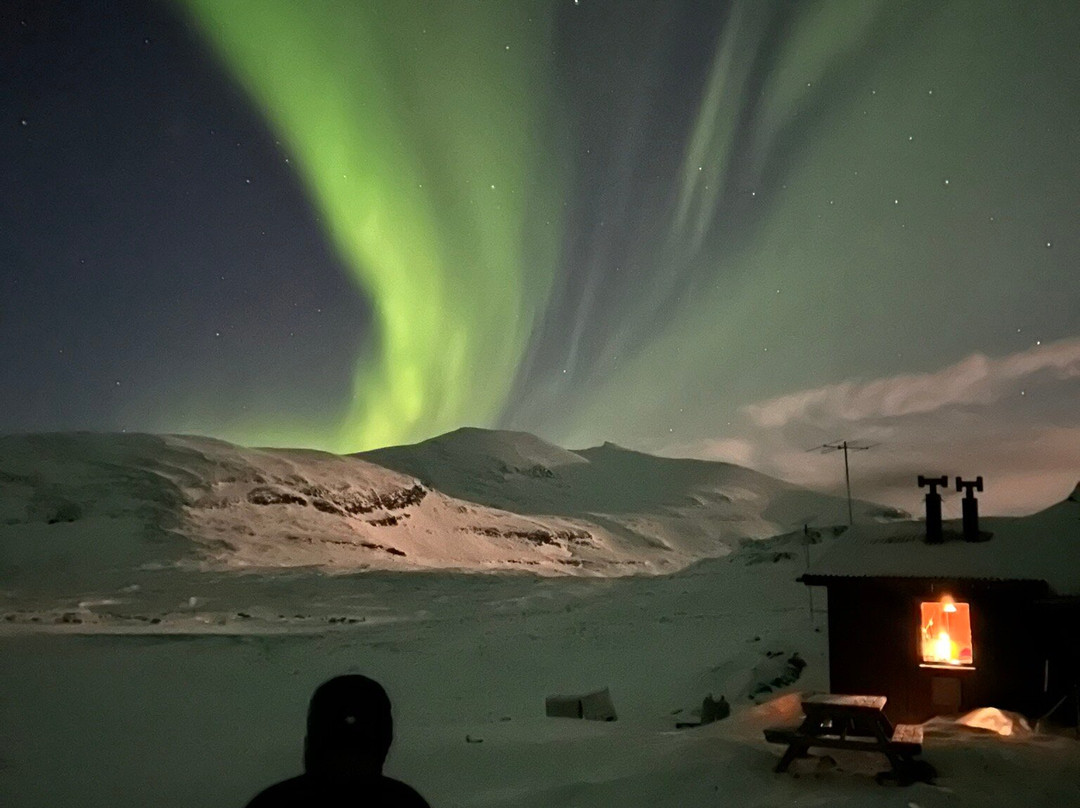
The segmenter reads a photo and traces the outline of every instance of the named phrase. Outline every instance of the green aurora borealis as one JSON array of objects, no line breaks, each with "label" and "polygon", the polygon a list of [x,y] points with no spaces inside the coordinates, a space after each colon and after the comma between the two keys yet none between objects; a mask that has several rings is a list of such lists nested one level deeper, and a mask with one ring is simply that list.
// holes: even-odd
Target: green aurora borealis
[{"label": "green aurora borealis", "polygon": [[[1051,92],[1030,93],[1029,86],[1055,80],[1055,57],[1066,37],[1053,32],[1054,14],[1023,18],[1009,4],[933,6],[840,0],[821,4],[735,3],[714,7],[714,39],[694,68],[667,30],[663,10],[606,3],[379,3],[185,0],[206,36],[279,134],[357,287],[372,302],[377,320],[357,363],[353,400],[333,428],[292,440],[346,451],[416,440],[465,424],[506,425],[576,445],[606,437],[656,450],[724,431],[734,407],[802,385],[938,365],[974,350],[1012,351],[1014,327],[997,329],[997,312],[1009,309],[1020,324],[1042,309],[1041,291],[1069,271],[1058,220],[1069,177],[1046,155],[1063,154],[1069,135]],[[953,323],[948,346],[910,329],[913,317]],[[687,87],[682,122],[654,119],[680,81]],[[266,427],[252,424],[237,437],[267,440]],[[1047,38],[1050,58],[1032,57]],[[623,60],[626,68],[605,68],[604,59]],[[1055,311],[1059,331],[1069,315]]]},{"label": "green aurora borealis", "polygon": [[377,323],[370,343],[358,360],[352,401],[338,429],[320,442],[340,450],[371,448],[452,429],[464,421],[491,422],[502,408],[536,316],[544,304],[557,259],[560,187],[559,164],[543,160],[545,132],[551,128],[543,101],[548,14],[534,3],[487,3],[481,13],[459,14],[461,4],[361,3],[278,0],[186,0],[189,9],[282,138],[359,290],[372,299]]},{"label": "green aurora borealis", "polygon": [[422,440],[464,425],[523,430],[572,449],[608,441],[647,452],[732,461],[818,488],[843,484],[837,465],[805,451],[830,440],[863,438],[884,447],[859,457],[861,480],[882,500],[908,506],[913,474],[947,472],[1013,481],[994,489],[1002,508],[1051,501],[1080,474],[1080,282],[1080,4],[1067,0],[469,0],[49,0],[16,4],[19,24],[0,29],[0,51],[11,63],[0,74],[0,147],[9,157],[0,190],[0,432],[94,429],[206,434],[246,445],[289,445],[344,452]]}]

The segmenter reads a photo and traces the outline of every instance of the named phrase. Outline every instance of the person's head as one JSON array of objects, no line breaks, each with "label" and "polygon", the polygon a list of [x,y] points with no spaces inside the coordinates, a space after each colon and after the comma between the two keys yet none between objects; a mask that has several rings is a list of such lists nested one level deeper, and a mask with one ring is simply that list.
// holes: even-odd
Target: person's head
[{"label": "person's head", "polygon": [[376,681],[361,675],[343,675],[319,685],[311,699],[308,712],[304,756],[305,772],[340,777],[367,776],[380,774],[392,741],[392,724],[391,705],[385,690]]}]

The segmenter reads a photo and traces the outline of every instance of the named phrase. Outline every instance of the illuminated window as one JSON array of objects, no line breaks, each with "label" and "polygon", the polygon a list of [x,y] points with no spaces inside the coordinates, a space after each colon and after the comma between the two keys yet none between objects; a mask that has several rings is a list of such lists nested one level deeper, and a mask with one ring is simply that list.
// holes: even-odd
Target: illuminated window
[{"label": "illuminated window", "polygon": [[921,656],[923,664],[968,667],[973,665],[972,637],[969,604],[956,602],[946,594],[939,601],[921,602],[921,619],[920,640]]}]

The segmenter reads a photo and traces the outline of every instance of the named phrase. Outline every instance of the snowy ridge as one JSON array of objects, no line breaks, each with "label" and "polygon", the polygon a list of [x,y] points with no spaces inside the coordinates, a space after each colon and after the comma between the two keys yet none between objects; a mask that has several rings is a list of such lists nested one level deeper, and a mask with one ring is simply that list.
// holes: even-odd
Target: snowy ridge
[{"label": "snowy ridge", "polygon": [[[364,453],[360,457],[417,478],[451,496],[520,513],[564,515],[598,525],[635,544],[656,545],[689,559],[721,556],[744,539],[767,538],[807,524],[814,526],[846,524],[846,500],[809,490],[736,465],[710,461],[657,457],[609,444],[571,452],[546,443],[527,433],[463,429],[411,446],[391,447]],[[858,520],[886,521],[908,515],[883,506],[856,501],[855,514]]]},{"label": "snowy ridge", "polygon": [[[297,449],[249,449],[202,437],[104,434],[49,434],[0,437],[0,575],[6,578],[88,576],[138,567],[181,565],[205,569],[259,569],[313,567],[342,572],[372,569],[530,570],[542,574],[612,575],[674,571],[702,558],[726,555],[743,540],[769,537],[806,523],[839,523],[844,502],[733,465],[653,457],[608,445],[572,453],[527,434],[465,429],[410,447],[397,447],[350,457]],[[888,510],[859,502],[860,517],[884,515]]]}]

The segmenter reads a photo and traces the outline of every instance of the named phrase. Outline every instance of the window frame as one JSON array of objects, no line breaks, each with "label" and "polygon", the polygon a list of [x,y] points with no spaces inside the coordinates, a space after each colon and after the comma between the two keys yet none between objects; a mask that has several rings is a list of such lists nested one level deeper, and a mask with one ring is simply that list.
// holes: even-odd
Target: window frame
[{"label": "window frame", "polygon": [[[919,668],[935,670],[958,671],[973,671],[977,669],[974,663],[974,636],[973,609],[970,600],[957,600],[948,594],[939,595],[927,594],[919,598],[916,603],[916,656]],[[972,661],[965,663],[958,662],[954,663],[930,660],[925,657],[923,649],[923,627],[924,623],[923,610],[924,605],[942,606],[946,598],[958,606],[962,605],[966,607],[967,615],[967,625],[972,653]]]}]

